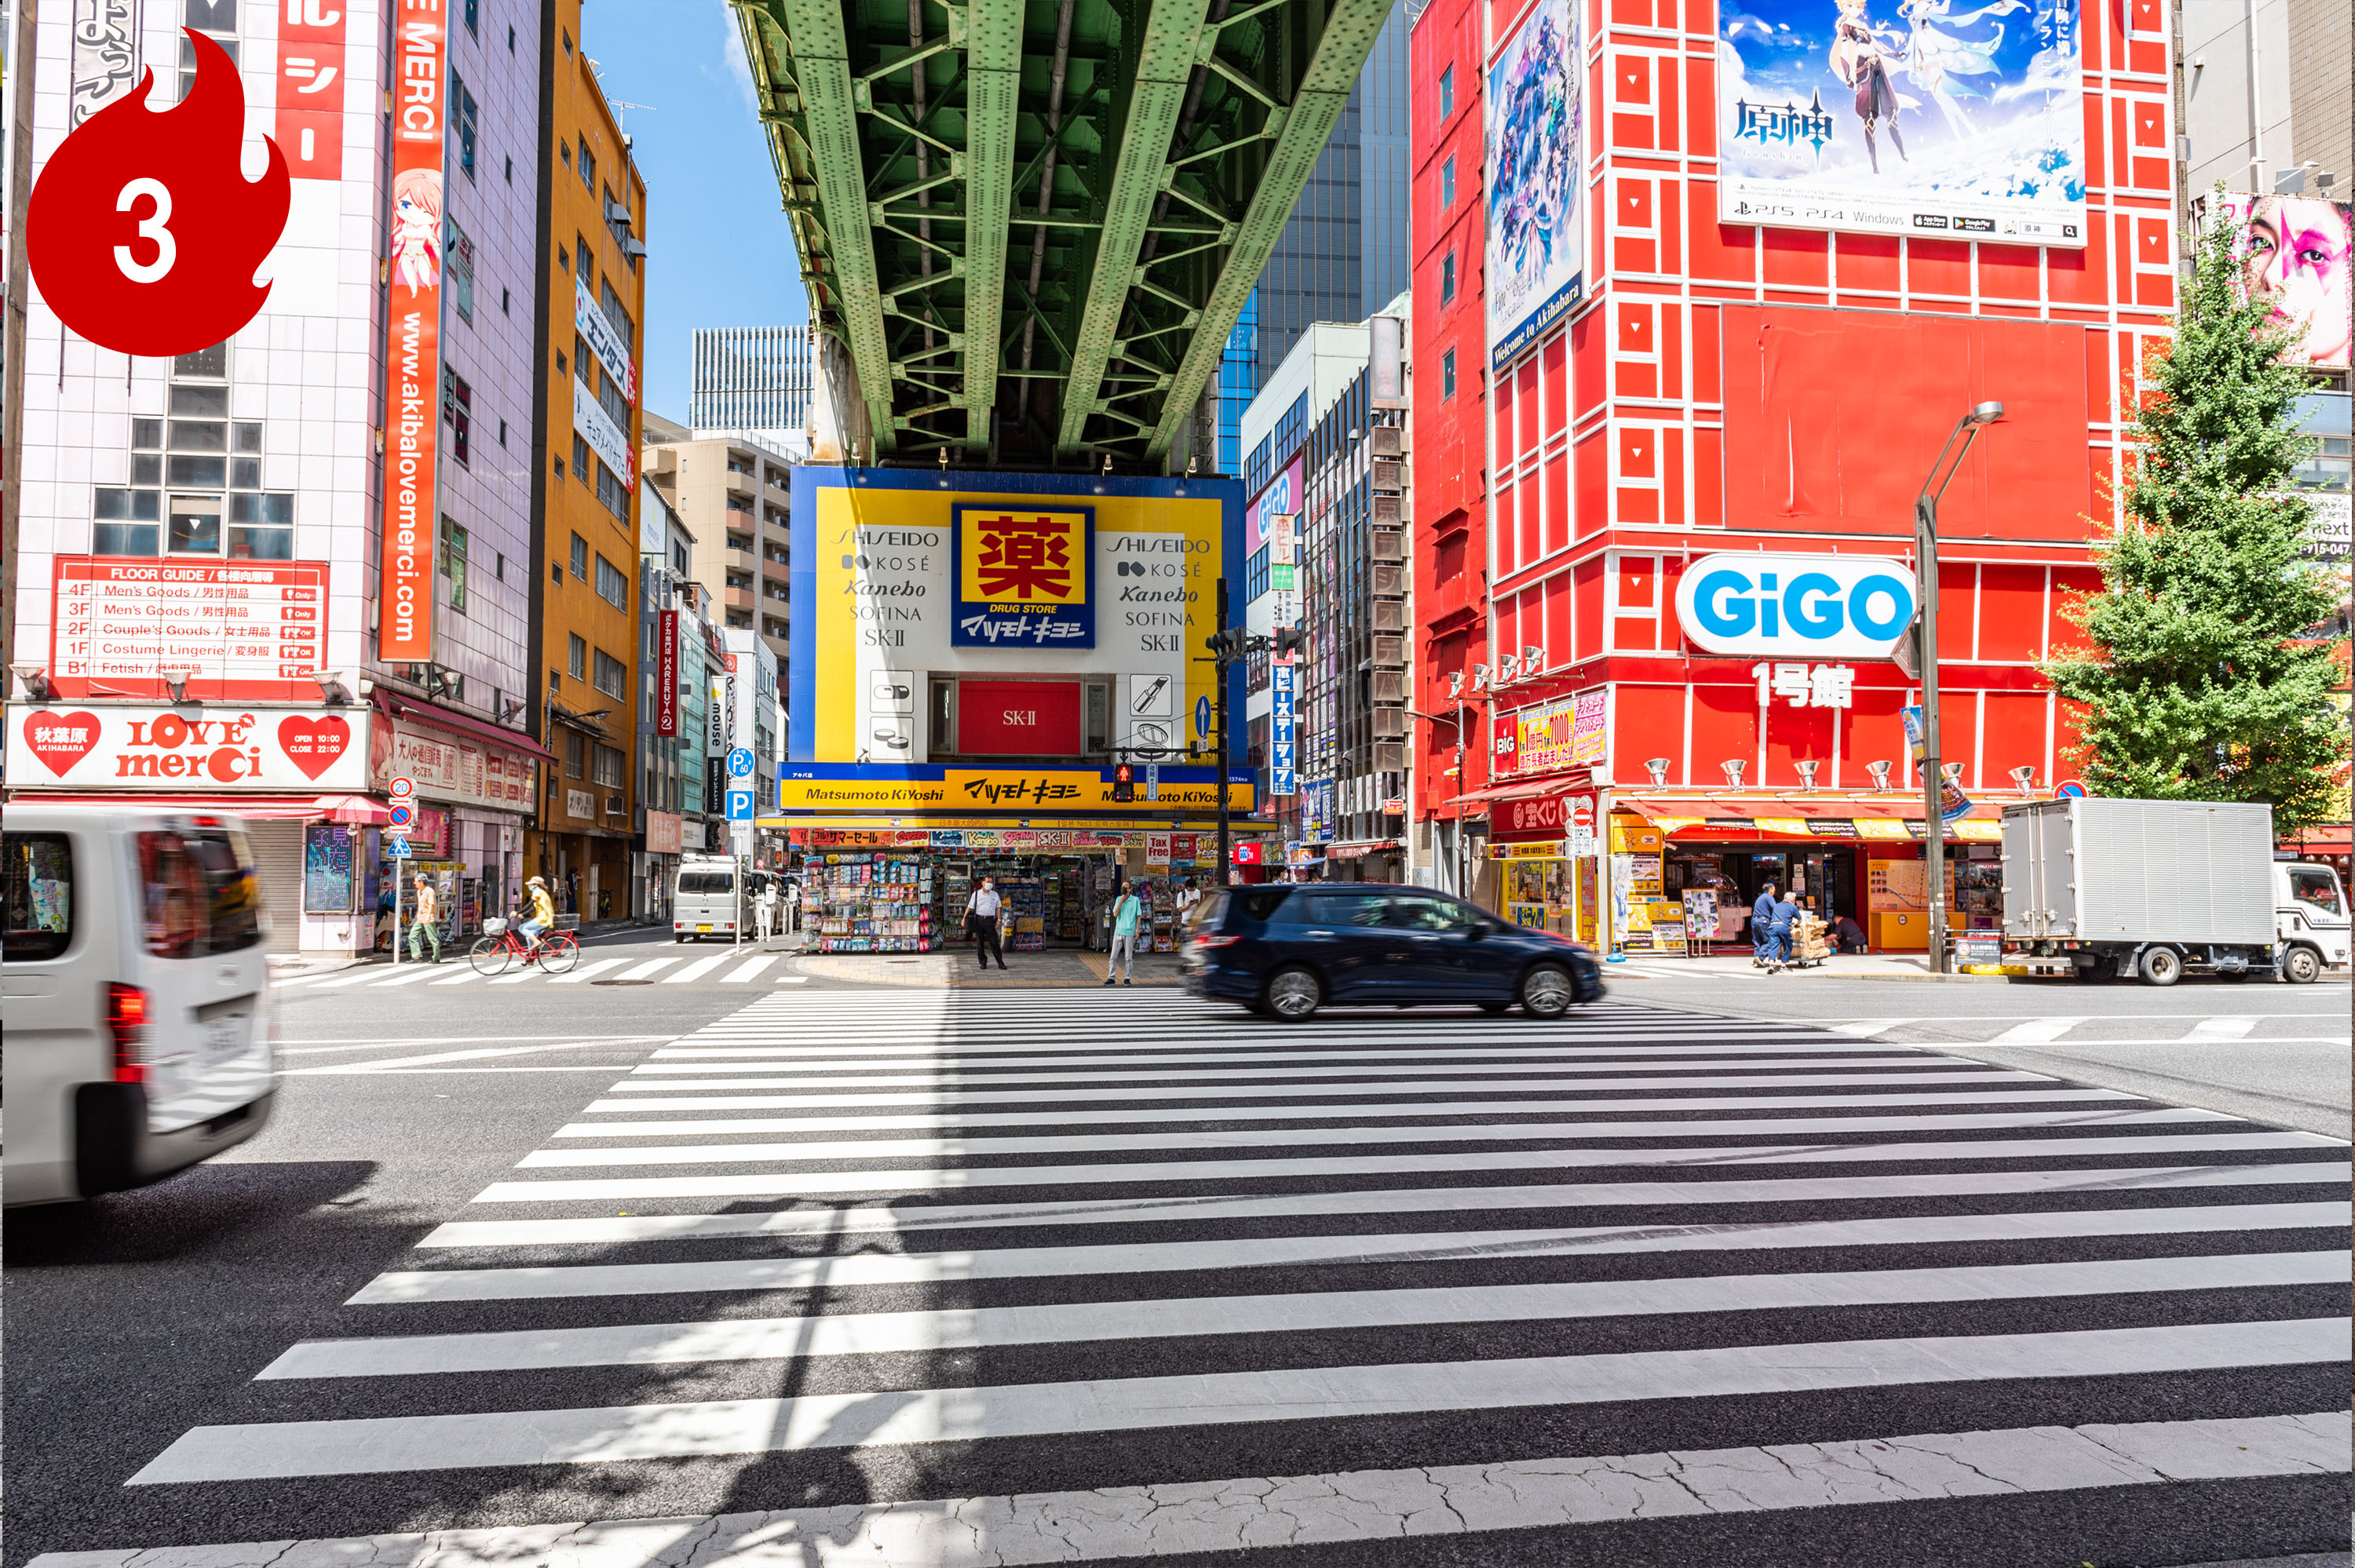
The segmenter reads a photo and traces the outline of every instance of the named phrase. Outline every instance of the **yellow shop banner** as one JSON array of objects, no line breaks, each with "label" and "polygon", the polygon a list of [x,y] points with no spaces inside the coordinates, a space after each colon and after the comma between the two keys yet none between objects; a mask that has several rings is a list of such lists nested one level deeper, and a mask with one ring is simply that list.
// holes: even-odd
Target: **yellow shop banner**
[{"label": "yellow shop banner", "polygon": [[[1171,768],[1163,768],[1156,798],[1149,800],[1144,780],[1138,779],[1134,801],[1114,801],[1110,777],[1092,769],[997,769],[945,768],[922,770],[922,776],[896,778],[783,779],[778,783],[778,810],[861,810],[926,814],[954,812],[1047,812],[1113,810],[1147,816],[1172,812],[1216,810],[1219,796],[1212,769],[1188,768],[1202,778],[1173,782]],[[1254,806],[1254,789],[1249,782],[1231,782],[1225,796],[1231,811],[1247,812]]]}]

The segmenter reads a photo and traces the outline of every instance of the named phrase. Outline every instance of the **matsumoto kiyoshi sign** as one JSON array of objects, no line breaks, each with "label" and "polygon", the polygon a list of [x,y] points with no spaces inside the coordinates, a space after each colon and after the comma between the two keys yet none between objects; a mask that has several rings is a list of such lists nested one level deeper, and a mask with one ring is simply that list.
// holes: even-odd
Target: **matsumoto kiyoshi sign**
[{"label": "matsumoto kiyoshi sign", "polygon": [[1678,616],[1687,639],[1706,651],[1725,655],[1886,659],[1914,614],[1917,599],[1916,579],[1912,570],[1898,561],[1877,557],[1754,553],[1710,555],[1690,563],[1682,575],[1677,596]]}]

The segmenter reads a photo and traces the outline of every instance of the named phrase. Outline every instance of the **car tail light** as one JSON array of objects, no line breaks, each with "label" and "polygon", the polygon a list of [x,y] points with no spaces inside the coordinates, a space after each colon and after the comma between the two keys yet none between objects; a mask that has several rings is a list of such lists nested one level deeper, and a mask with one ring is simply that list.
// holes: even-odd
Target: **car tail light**
[{"label": "car tail light", "polygon": [[1241,939],[1236,936],[1204,933],[1193,937],[1193,946],[1207,949],[1219,948],[1232,944]]},{"label": "car tail light", "polygon": [[138,1051],[144,1042],[149,1012],[148,994],[139,988],[110,981],[106,992],[107,1022],[113,1043],[115,1083],[139,1084],[146,1081],[148,1070]]}]

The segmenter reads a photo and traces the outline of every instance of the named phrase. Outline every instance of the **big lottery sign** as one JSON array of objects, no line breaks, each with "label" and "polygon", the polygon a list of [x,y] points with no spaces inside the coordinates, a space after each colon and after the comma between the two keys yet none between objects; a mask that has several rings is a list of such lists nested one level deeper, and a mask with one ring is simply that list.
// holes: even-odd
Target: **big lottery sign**
[{"label": "big lottery sign", "polygon": [[191,29],[185,34],[197,66],[193,85],[181,103],[157,112],[147,108],[155,74],[74,129],[48,157],[29,198],[25,225],[27,260],[43,299],[67,327],[93,344],[128,355],[165,357],[208,347],[232,336],[258,314],[271,290],[254,276],[285,228],[292,186],[285,160],[274,140],[261,138],[266,160],[260,178],[248,181],[240,169],[247,106],[238,67],[218,43]]},{"label": "big lottery sign", "polygon": [[90,708],[16,705],[9,712],[6,751],[7,778],[16,789],[244,790],[366,789],[366,715],[216,706],[181,708],[104,705]]},{"label": "big lottery sign", "polygon": [[1728,552],[1701,557],[1686,567],[1676,596],[1678,619],[1688,641],[1712,653],[1789,660],[1815,658],[1882,659],[1887,658],[1916,612],[1917,592],[1915,575],[1901,562],[1880,557]]}]

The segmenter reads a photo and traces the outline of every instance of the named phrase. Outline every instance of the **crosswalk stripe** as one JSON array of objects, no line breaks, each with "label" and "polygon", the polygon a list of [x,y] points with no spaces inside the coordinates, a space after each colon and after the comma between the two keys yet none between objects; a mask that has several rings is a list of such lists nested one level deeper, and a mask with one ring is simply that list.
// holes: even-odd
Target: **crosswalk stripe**
[{"label": "crosswalk stripe", "polygon": [[617,967],[627,960],[623,959],[605,959],[580,965],[567,974],[549,977],[551,983],[581,983],[604,971]]},{"label": "crosswalk stripe", "polygon": [[556,1266],[386,1272],[351,1297],[346,1305],[828,1287],[1323,1265],[1383,1266],[1628,1253],[1844,1247],[2347,1227],[2350,1213],[2345,1203],[2314,1202],[2063,1211],[1627,1228],[1621,1226],[1230,1239],[1217,1241],[993,1249],[967,1252]]},{"label": "crosswalk stripe", "polygon": [[2350,1259],[2343,1251],[2038,1264],[1319,1292],[660,1323],[303,1341],[256,1374],[261,1380],[366,1377],[897,1353],[1115,1340],[1301,1332],[1679,1313],[1776,1310],[2339,1284],[2350,1280]]},{"label": "crosswalk stripe", "polygon": [[2345,1359],[2349,1319],[2337,1318],[2114,1330],[1879,1340],[1171,1376],[586,1408],[199,1426],[183,1436],[126,1483],[145,1485],[623,1460],[1057,1436],[1270,1421],[1316,1422],[1362,1415],[1892,1387],[1996,1380],[2079,1378],[2329,1362]]},{"label": "crosswalk stripe", "polygon": [[2068,1033],[2084,1020],[2078,1018],[2046,1018],[2030,1020],[2011,1027],[1994,1037],[1990,1044],[2037,1044],[2052,1042]]},{"label": "crosswalk stripe", "polygon": [[432,978],[434,972],[435,965],[421,963],[402,972],[399,972],[389,978],[377,980],[371,989],[382,989],[408,985]]},{"label": "crosswalk stripe", "polygon": [[773,983],[781,985],[789,984],[805,984],[809,977],[805,975],[794,974],[777,976]]},{"label": "crosswalk stripe", "polygon": [[[1040,1125],[1109,1127],[1141,1124],[1355,1118],[1419,1120],[1440,1117],[1774,1108],[1819,1109],[2030,1101],[2043,1104],[2138,1098],[2115,1091],[2087,1089],[2039,1090],[2004,1094],[1994,1088],[1986,1091],[1924,1094],[1699,1096],[1690,1098],[1420,1100],[1411,1104],[1364,1104],[1344,1099],[1323,1104],[1176,1106],[1151,1103],[1115,1110],[1082,1110],[1065,1106],[1037,1111],[875,1112],[864,1115],[776,1117],[572,1124],[558,1130],[558,1138],[638,1138],[760,1132],[815,1133],[996,1128]],[[739,1159],[840,1158],[853,1146],[713,1143],[648,1150],[649,1159],[676,1162]],[[1084,1146],[1080,1140],[1058,1138],[1046,1151],[1062,1152]],[[902,1151],[924,1158],[936,1158],[940,1146],[929,1143]],[[594,1163],[535,1155],[524,1164]],[[1294,1134],[1290,1141],[1312,1141],[1329,1129],[1310,1128]],[[1387,1137],[1410,1138],[1420,1135],[1390,1128]],[[1372,1129],[1348,1129],[1353,1139]]]},{"label": "crosswalk stripe", "polygon": [[979,1187],[1235,1181],[1603,1166],[1721,1168],[1765,1163],[1812,1164],[2030,1158],[2168,1155],[2275,1150],[2337,1151],[2345,1145],[2313,1133],[2254,1131],[2213,1135],[2161,1135],[1887,1143],[1561,1149],[1500,1152],[1469,1150],[1415,1155],[1115,1162],[1086,1166],[1007,1166],[977,1168],[538,1180],[493,1182],[474,1198],[475,1202],[808,1197],[861,1193],[949,1192]]},{"label": "crosswalk stripe", "polygon": [[749,959],[735,970],[723,978],[723,983],[742,983],[751,981],[776,961],[778,955],[766,955]]},{"label": "crosswalk stripe", "polygon": [[667,955],[653,959],[625,971],[616,978],[626,980],[638,980],[650,978],[666,966],[679,961],[681,955]]},{"label": "crosswalk stripe", "polygon": [[2245,1038],[2253,1032],[2255,1021],[2245,1017],[2221,1017],[2201,1020],[2193,1026],[2187,1038],[2191,1041],[2232,1041]]},{"label": "crosswalk stripe", "polygon": [[373,980],[382,980],[385,968],[373,964],[357,965],[350,972],[333,974],[318,980],[304,982],[315,991],[352,986]]},{"label": "crosswalk stripe", "polygon": [[[1882,1132],[1932,1128],[1955,1130],[2231,1120],[2223,1113],[2175,1107],[2144,1110],[2059,1107],[2037,1111],[1884,1116],[1731,1118],[1712,1120],[1614,1121],[1255,1128],[1074,1136],[1050,1135],[888,1139],[781,1143],[711,1144],[536,1150],[517,1162],[517,1169],[575,1168],[730,1163],[810,1163],[864,1159],[974,1160],[997,1156],[1170,1150],[1212,1150],[1281,1146],[1596,1139],[1616,1139]],[[1976,1097],[1892,1097],[1906,1102]]]},{"label": "crosswalk stripe", "polygon": [[[1761,1069],[1777,1065],[1781,1060],[1817,1058],[1842,1065],[1849,1059],[1814,1051],[1649,1047],[1634,1049],[1423,1050],[1296,1052],[1174,1052],[1162,1055],[1119,1053],[1092,1057],[966,1055],[929,1058],[925,1070],[966,1075],[1032,1067],[1069,1070],[1083,1067],[1217,1065],[1238,1069],[1255,1063],[1345,1063],[1360,1065],[1334,1071],[1421,1071],[1461,1063],[1467,1071],[1499,1070],[1519,1065],[1556,1064],[1561,1071],[1670,1070],[1660,1065],[1691,1061],[1700,1069]],[[639,1076],[711,1077],[766,1072],[908,1071],[909,1064],[890,1059],[799,1057],[773,1062],[687,1059],[648,1062]],[[797,1080],[768,1076],[744,1080],[761,1086],[790,1086]],[[1910,1059],[1928,1064],[1955,1064],[1955,1058],[1926,1053]]]},{"label": "crosswalk stripe", "polygon": [[729,962],[733,955],[724,953],[697,959],[682,969],[663,978],[663,983],[684,983],[692,981]]},{"label": "crosswalk stripe", "polygon": [[455,985],[468,983],[484,977],[470,969],[432,982],[436,985]]},{"label": "crosswalk stripe", "polygon": [[753,1236],[825,1236],[977,1228],[1214,1221],[1427,1212],[1638,1206],[1718,1205],[2130,1191],[2180,1188],[2344,1183],[2355,1173],[2345,1161],[2285,1162],[2261,1165],[2206,1165],[2030,1171],[1951,1172],[1863,1177],[1619,1182],[1366,1190],[1247,1197],[1133,1198],[1116,1204],[1052,1202],[883,1209],[838,1209],[443,1223],[417,1244],[424,1248],[591,1245]]}]

